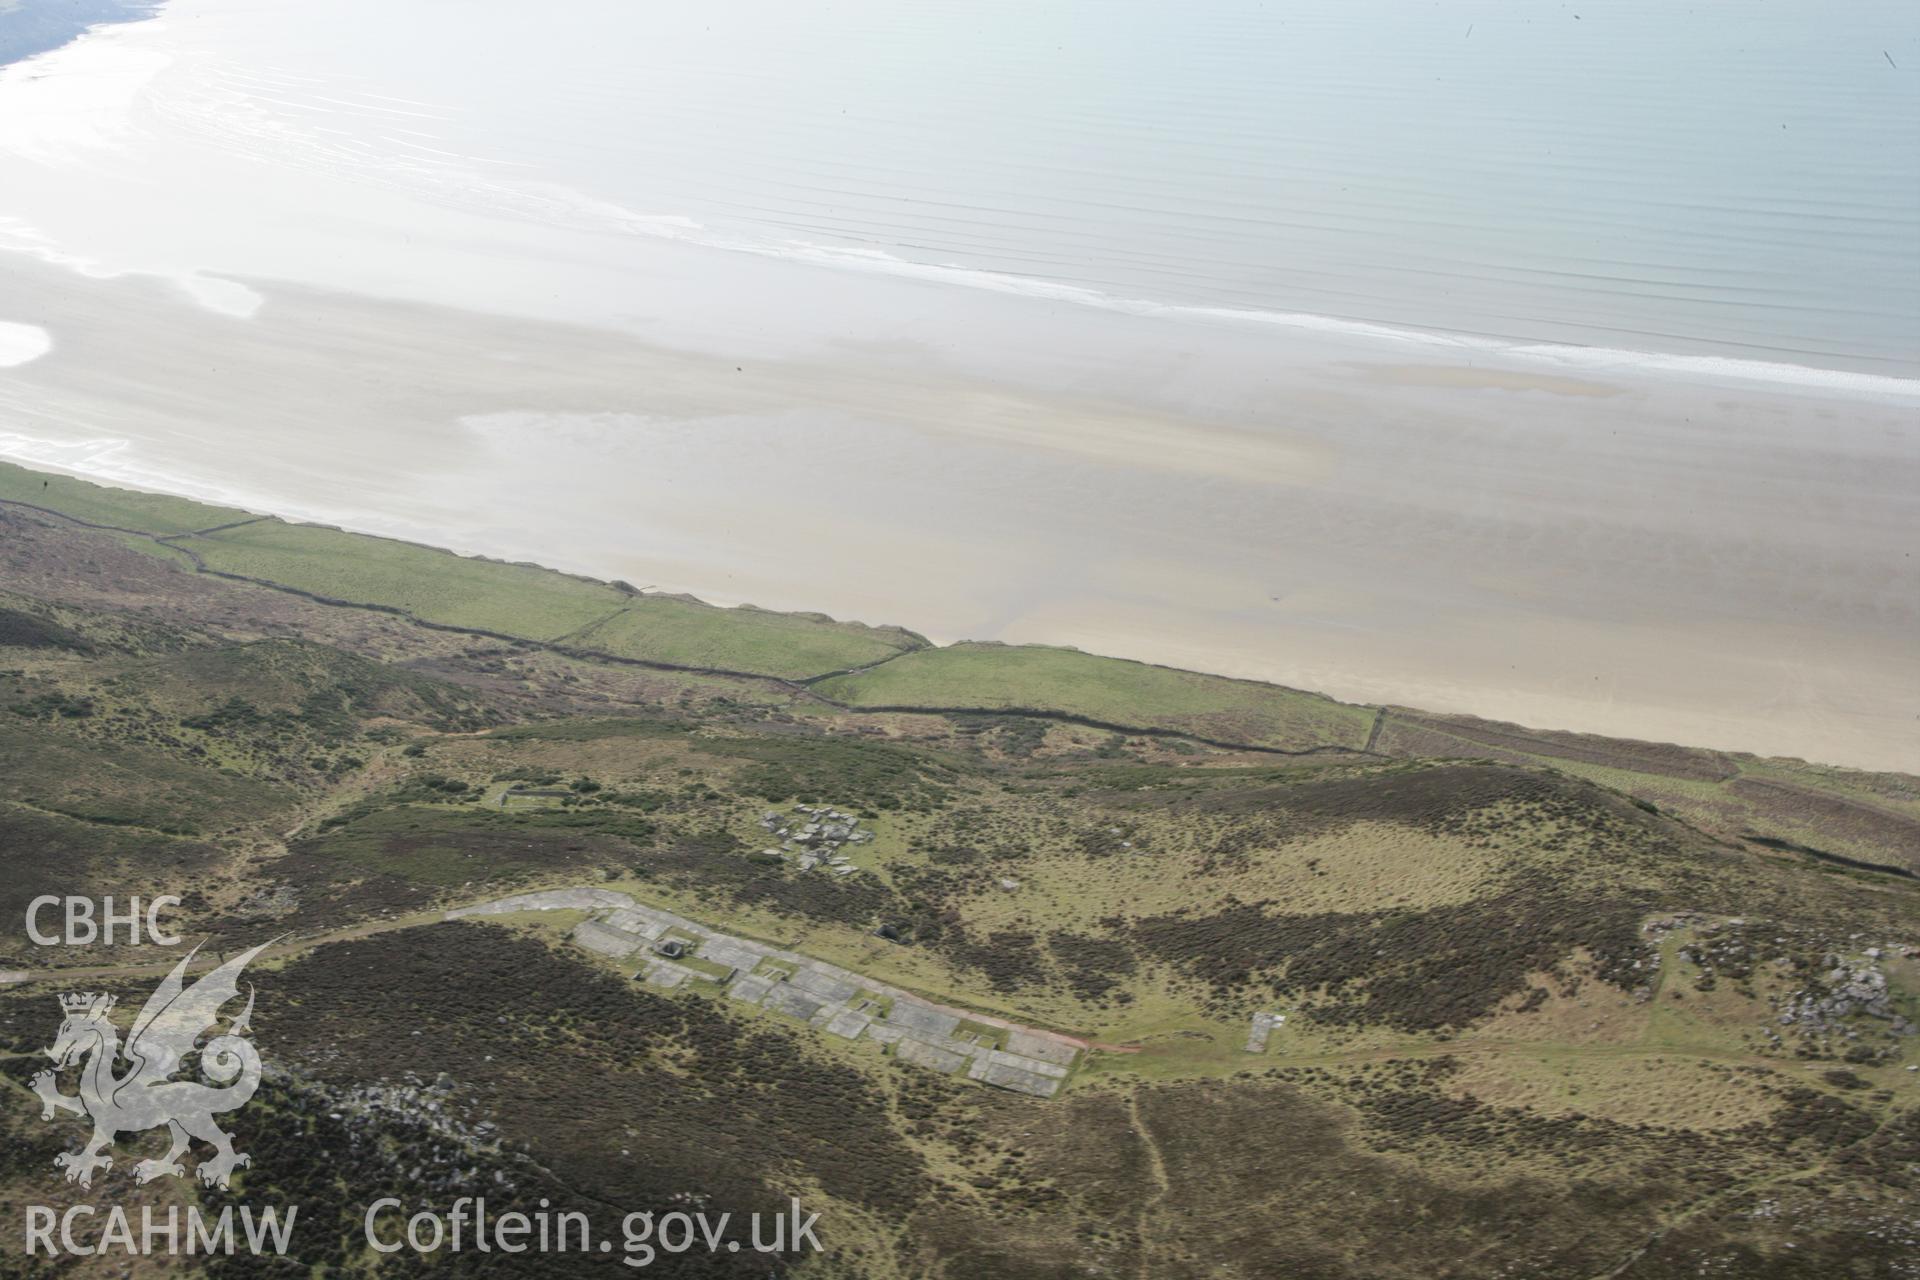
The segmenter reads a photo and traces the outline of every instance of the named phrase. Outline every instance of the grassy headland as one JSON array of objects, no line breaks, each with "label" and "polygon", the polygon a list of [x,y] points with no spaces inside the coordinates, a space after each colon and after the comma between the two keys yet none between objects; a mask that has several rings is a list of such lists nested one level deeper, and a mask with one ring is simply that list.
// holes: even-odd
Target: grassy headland
[{"label": "grassy headland", "polygon": [[[371,1271],[355,1232],[369,1195],[641,1210],[698,1202],[743,1213],[803,1190],[831,1251],[794,1274],[859,1277],[1625,1277],[1901,1275],[1920,1186],[1920,880],[1920,780],[1342,704],[1310,694],[1043,647],[928,646],[910,633],[631,593],[611,583],[0,470],[0,909],[17,920],[37,893],[186,893],[175,927],[231,945],[292,935],[259,976],[258,1032],[279,1071],[234,1126],[254,1161],[236,1195],[302,1205],[297,1265],[320,1275]],[[607,887],[739,935],[775,941],[967,1010],[1082,1035],[1097,1046],[1054,1100],[994,1092],[702,989],[660,993],[577,947],[553,920],[439,921],[441,911],[533,888]],[[9,933],[0,944],[0,1045],[2,1200],[37,1204],[69,1131],[40,1123],[25,1083],[44,1063],[49,997],[69,974],[137,1009],[154,957],[125,947],[47,952]],[[857,815],[865,833],[841,866],[803,865],[792,837],[806,804]],[[168,1194],[220,1205],[217,1191],[113,1182],[130,1207]],[[1260,1013],[1287,1016],[1260,1053],[1246,1039]]]}]

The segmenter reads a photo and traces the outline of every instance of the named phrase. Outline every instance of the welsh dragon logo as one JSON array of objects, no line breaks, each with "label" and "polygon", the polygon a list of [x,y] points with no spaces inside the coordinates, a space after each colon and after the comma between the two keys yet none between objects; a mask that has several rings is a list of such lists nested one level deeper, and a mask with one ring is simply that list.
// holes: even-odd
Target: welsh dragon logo
[{"label": "welsh dragon logo", "polygon": [[[45,1051],[57,1067],[36,1074],[31,1085],[43,1102],[42,1119],[51,1120],[59,1110],[89,1117],[95,1129],[84,1151],[54,1157],[68,1180],[89,1188],[95,1171],[112,1167],[105,1150],[121,1134],[167,1126],[173,1145],[163,1158],[138,1161],[132,1172],[141,1184],[162,1176],[185,1176],[180,1159],[194,1138],[213,1145],[216,1155],[198,1165],[199,1178],[207,1186],[227,1187],[231,1171],[250,1162],[212,1118],[248,1103],[261,1081],[261,1061],[247,1035],[254,1002],[250,986],[245,1010],[199,1049],[199,1070],[212,1084],[172,1079],[204,1031],[218,1022],[222,1006],[238,996],[238,979],[245,966],[270,943],[240,953],[187,987],[183,978],[194,953],[181,960],[146,1001],[123,1046],[109,1015],[116,1001],[112,995],[74,994],[60,996],[64,1019],[54,1046]],[[59,1093],[56,1072],[81,1063],[78,1096]],[[116,1063],[123,1058],[128,1068],[116,1075]]]}]

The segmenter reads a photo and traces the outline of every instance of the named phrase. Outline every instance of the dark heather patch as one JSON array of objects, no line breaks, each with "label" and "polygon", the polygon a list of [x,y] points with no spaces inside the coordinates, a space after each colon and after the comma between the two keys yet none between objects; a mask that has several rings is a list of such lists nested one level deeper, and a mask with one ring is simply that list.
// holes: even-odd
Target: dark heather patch
[{"label": "dark heather patch", "polygon": [[1871,1180],[1894,1191],[1911,1195],[1920,1191],[1920,1107],[1911,1107],[1895,1114],[1876,1130],[1861,1136],[1847,1147],[1836,1160],[1837,1167],[1847,1174]]},{"label": "dark heather patch", "polygon": [[1194,802],[1200,808],[1227,813],[1263,811],[1278,808],[1306,817],[1341,823],[1363,820],[1394,821],[1422,827],[1439,827],[1461,813],[1502,803],[1551,799],[1565,790],[1566,783],[1540,772],[1492,764],[1451,764],[1389,769],[1353,776],[1234,790],[1220,789],[1195,793]]},{"label": "dark heather patch", "polygon": [[[521,886],[627,865],[636,855],[630,842],[587,827],[576,829],[480,810],[437,810],[402,806],[370,814],[294,844],[286,855],[262,868],[262,877],[293,888],[298,893],[298,924],[303,928],[335,926],[358,920],[414,911],[441,901],[472,897],[478,888],[501,897]],[[283,931],[286,923],[237,915],[218,922],[224,937],[251,942]]]},{"label": "dark heather patch", "polygon": [[1520,767],[1485,762],[1423,766],[1400,766],[1353,776],[1301,781],[1275,786],[1199,790],[1182,799],[1176,811],[1259,817],[1300,833],[1339,827],[1362,821],[1395,822],[1437,833],[1484,835],[1487,810],[1507,811],[1532,823],[1563,823],[1637,845],[1648,843],[1653,834],[1649,815],[1587,781]]},{"label": "dark heather patch", "polygon": [[996,991],[1008,993],[1045,982],[1047,975],[1042,955],[1032,934],[1016,930],[995,931],[982,938],[971,937],[954,930],[943,939],[941,951],[960,965],[976,970],[985,976]]},{"label": "dark heather patch", "polygon": [[1139,1126],[1152,1140],[1167,1175],[1167,1193],[1148,1225],[1154,1276],[1197,1279],[1218,1275],[1435,1280],[1504,1274],[1580,1278],[1594,1275],[1646,1238],[1664,1195],[1679,1189],[1608,1177],[1568,1184],[1504,1170],[1479,1178],[1432,1178],[1413,1163],[1368,1149],[1351,1111],[1284,1082],[1264,1081],[1142,1086],[1135,1095]]},{"label": "dark heather patch", "polygon": [[1771,1120],[1768,1134],[1783,1153],[1798,1144],[1808,1144],[1818,1149],[1826,1150],[1849,1147],[1874,1134],[1880,1123],[1872,1114],[1833,1095],[1797,1085],[1784,1093],[1784,1104]]},{"label": "dark heather patch", "polygon": [[[43,895],[117,896],[177,894],[206,877],[219,860],[219,852],[208,844],[0,806],[0,915],[9,925],[0,935],[0,956],[44,965],[48,953],[27,939],[25,914],[32,900]],[[41,928],[58,927],[48,914],[41,916]],[[181,925],[178,913],[168,918],[168,929]]]},{"label": "dark heather patch", "polygon": [[1058,930],[1048,938],[1048,948],[1064,972],[1074,993],[1083,999],[1100,1000],[1137,971],[1137,962],[1129,945],[1122,939],[1092,937]]},{"label": "dark heather patch", "polygon": [[613,1206],[645,1207],[675,1195],[708,1195],[718,1209],[773,1209],[805,1181],[816,1181],[833,1196],[888,1215],[907,1212],[926,1191],[924,1170],[891,1125],[886,1098],[857,1070],[816,1054],[807,1038],[770,1024],[736,1021],[722,1002],[661,996],[499,928],[456,921],[329,946],[293,962],[262,990],[258,1024],[282,1057],[322,1083],[344,1087],[456,1072],[459,1096],[577,1193]]},{"label": "dark heather patch", "polygon": [[826,736],[765,736],[735,738],[693,737],[688,744],[703,753],[744,762],[732,781],[738,790],[776,804],[792,801],[853,805],[874,810],[931,810],[945,801],[950,793],[946,784],[958,776],[953,769],[923,754],[889,744]]},{"label": "dark heather patch", "polygon": [[1221,998],[1254,987],[1274,986],[1300,994],[1324,988],[1329,998],[1313,1016],[1341,1023],[1426,1031],[1461,1027],[1491,1013],[1502,1000],[1525,989],[1527,974],[1555,968],[1579,946],[1595,955],[1601,978],[1625,989],[1635,982],[1631,962],[1642,951],[1638,923],[1650,905],[1636,895],[1588,896],[1566,894],[1543,876],[1528,876],[1509,892],[1463,904],[1421,910],[1282,914],[1270,904],[1241,904],[1207,916],[1167,915],[1145,918],[1132,927],[1138,948],[1209,983]]},{"label": "dark heather patch", "polygon": [[57,624],[14,609],[0,607],[0,647],[41,648],[60,649],[82,654],[92,654],[96,647],[83,636]]},{"label": "dark heather patch", "polygon": [[[579,1185],[544,1165],[542,1152],[484,1137],[478,1142],[446,1123],[461,1108],[458,1090],[436,1102],[442,1113],[427,1113],[418,1098],[402,1107],[361,1109],[351,1090],[282,1074],[265,1082],[253,1103],[236,1114],[230,1126],[237,1147],[252,1157],[243,1189],[200,1191],[207,1212],[262,1203],[300,1206],[287,1258],[214,1255],[204,1261],[200,1274],[228,1277],[353,1273],[365,1255],[364,1220],[369,1204],[390,1196],[402,1204],[375,1226],[385,1240],[403,1240],[406,1216],[424,1201],[444,1213],[460,1197],[484,1197],[491,1222],[512,1211],[535,1216],[584,1213],[592,1246],[605,1237],[620,1241],[620,1220],[629,1212],[665,1213],[681,1207],[671,1189],[640,1172],[619,1182]],[[596,1267],[625,1271],[602,1254],[580,1252],[577,1226],[569,1229],[567,1251],[531,1249],[506,1260],[475,1248],[469,1224],[463,1250],[421,1255],[408,1247],[381,1257],[380,1275],[572,1277]],[[724,1237],[740,1241],[740,1253],[709,1253],[703,1248],[674,1258],[662,1254],[654,1271],[671,1276],[738,1278],[784,1274],[787,1259],[752,1253],[748,1230],[730,1225]]]},{"label": "dark heather patch", "polygon": [[704,838],[682,838],[638,856],[630,865],[635,876],[680,888],[720,894],[736,905],[770,908],[810,920],[835,922],[864,927],[876,924],[898,904],[895,896],[869,876],[833,877],[804,872],[787,864],[761,863],[746,856],[746,847],[731,836],[721,833]]}]

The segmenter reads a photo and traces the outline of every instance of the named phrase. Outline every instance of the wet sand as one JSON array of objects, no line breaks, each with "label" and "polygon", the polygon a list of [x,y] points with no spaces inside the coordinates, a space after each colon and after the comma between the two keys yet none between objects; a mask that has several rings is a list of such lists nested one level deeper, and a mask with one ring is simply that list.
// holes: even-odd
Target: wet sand
[{"label": "wet sand", "polygon": [[[1080,312],[1065,326],[1049,302],[893,279],[849,292],[826,269],[783,264],[708,260],[681,254],[646,279],[679,310],[621,330],[334,293],[264,279],[206,280],[195,293],[153,276],[96,279],[20,254],[0,254],[0,320],[45,327],[52,348],[0,373],[0,456],[24,463],[700,595],[912,626],[936,638],[1047,642],[1383,701],[1562,728],[1920,772],[1920,440],[1911,403],[1580,369],[1561,373],[1472,353],[1402,349],[1190,319]],[[810,339],[747,322],[738,299],[805,323]]]}]

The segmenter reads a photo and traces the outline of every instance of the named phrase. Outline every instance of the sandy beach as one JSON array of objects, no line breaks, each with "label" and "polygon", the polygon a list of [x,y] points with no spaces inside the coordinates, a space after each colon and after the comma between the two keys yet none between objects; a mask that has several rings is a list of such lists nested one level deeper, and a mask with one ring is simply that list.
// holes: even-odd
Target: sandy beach
[{"label": "sandy beach", "polygon": [[[664,346],[613,330],[242,281],[259,306],[236,317],[152,276],[97,280],[22,256],[0,257],[0,297],[55,336],[51,349],[0,377],[0,455],[24,463],[705,596],[908,625],[935,637],[1056,643],[1381,701],[1565,728],[1920,772],[1920,576],[1911,541],[1920,520],[1920,450],[1906,405],[1775,390],[1408,358],[1370,345],[1124,316],[1081,316],[1071,343],[1023,343],[1023,325],[1053,322],[1035,300],[973,293],[881,344],[729,354]],[[915,293],[940,286],[891,280],[858,303],[916,316]],[[936,340],[949,324],[1000,336],[958,348]],[[769,287],[805,293],[807,281],[775,277]]]},{"label": "sandy beach", "polygon": [[[1908,319],[1855,318],[1861,357],[1829,367],[1781,359],[1783,335],[1743,347],[1738,324],[1813,324],[1824,311],[1787,304],[1802,277],[1829,289],[1871,266],[1871,237],[1811,239],[1792,216],[1672,227],[1672,270],[1554,257],[1543,245],[1426,243],[1425,307],[1459,306],[1448,331],[1241,305],[1229,251],[1265,264],[1284,298],[1309,298],[1331,254],[1386,289],[1376,254],[1454,225],[1393,195],[1414,157],[1395,118],[1355,126],[1352,183],[1294,130],[1258,64],[1221,91],[1246,127],[1154,117],[1251,153],[1153,187],[1123,152],[1090,156],[1086,182],[1021,204],[1057,148],[1135,136],[1122,99],[1043,121],[984,119],[966,172],[923,173],[915,161],[988,83],[958,80],[916,121],[851,117],[832,70],[793,59],[755,17],[790,22],[777,7],[730,9],[724,44],[687,18],[602,3],[598,23],[679,50],[652,82],[603,41],[522,10],[500,11],[443,60],[314,9],[177,0],[153,20],[104,28],[0,76],[0,458],[737,603],[899,623],[936,637],[1056,643],[1380,701],[1573,729],[1920,772],[1920,383],[1871,350]],[[1766,125],[1783,164],[1832,167],[1833,206],[1805,216],[1867,232],[1903,215],[1879,157]],[[1606,175],[1632,172],[1662,190],[1697,168],[1631,129],[1588,145],[1594,188],[1620,191],[1619,226],[1643,228],[1661,207]],[[1607,306],[1597,279],[1626,299],[1612,330],[1529,312],[1564,341],[1497,339],[1468,327],[1473,308],[1548,298],[1572,316]],[[1584,75],[1586,37],[1490,24],[1471,48],[1499,63],[1498,36]],[[1628,322],[1680,326],[1727,314],[1729,343],[1616,350]],[[1550,119],[1522,139],[1460,132],[1492,172],[1525,176],[1524,148],[1562,145]],[[806,222],[815,189],[858,197],[871,241]],[[811,158],[732,124],[795,104]],[[1337,210],[1369,184],[1391,233],[1353,242]],[[1018,46],[973,48],[967,75],[1040,74]],[[1833,253],[1834,269],[1775,278],[1775,243]],[[1588,208],[1526,215],[1590,244]],[[882,155],[925,190],[878,186],[860,158]],[[1242,214],[1242,161],[1282,184]],[[1103,293],[1078,274],[1148,243]],[[913,65],[924,31],[862,32]],[[978,183],[993,199],[977,208],[939,199],[939,183]],[[426,43],[434,18],[362,6]],[[713,80],[743,49],[765,59],[761,78]],[[899,87],[863,62],[865,100],[891,104]],[[725,196],[711,223],[651,211]],[[1765,61],[1722,68],[1738,85],[1775,84]],[[949,258],[941,237],[982,244],[977,268]],[[1448,101],[1464,130],[1501,102]],[[1814,59],[1799,91],[1818,98],[1835,70]],[[1769,58],[1798,50],[1801,30],[1783,17]],[[1224,181],[1212,209],[1183,198],[1194,183]],[[1759,191],[1786,171],[1764,165],[1735,176]],[[1351,41],[1344,12],[1316,38]],[[1394,55],[1425,66],[1417,32]],[[1081,257],[1026,261],[1064,243]],[[1127,292],[1164,285],[1179,303]],[[541,40],[544,63],[510,53]]]}]

